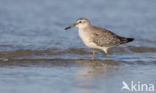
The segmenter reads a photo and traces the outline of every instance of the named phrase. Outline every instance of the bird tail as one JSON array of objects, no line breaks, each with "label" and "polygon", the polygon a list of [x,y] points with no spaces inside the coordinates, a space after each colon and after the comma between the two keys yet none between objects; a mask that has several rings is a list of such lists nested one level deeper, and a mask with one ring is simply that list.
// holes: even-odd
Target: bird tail
[{"label": "bird tail", "polygon": [[119,40],[121,40],[121,44],[127,43],[130,42],[131,42],[135,39],[133,38],[123,38],[123,37]]}]

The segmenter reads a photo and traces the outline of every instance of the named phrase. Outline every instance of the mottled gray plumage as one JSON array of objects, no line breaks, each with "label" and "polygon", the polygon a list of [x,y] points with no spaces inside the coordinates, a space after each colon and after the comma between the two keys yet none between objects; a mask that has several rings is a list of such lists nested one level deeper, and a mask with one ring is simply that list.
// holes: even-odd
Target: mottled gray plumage
[{"label": "mottled gray plumage", "polygon": [[93,26],[92,27],[90,30],[92,30],[92,38],[93,42],[97,44],[98,46],[105,47],[111,47],[126,43],[128,43],[128,39],[129,39],[131,38],[127,38],[119,36],[110,31],[106,29],[101,28]]}]

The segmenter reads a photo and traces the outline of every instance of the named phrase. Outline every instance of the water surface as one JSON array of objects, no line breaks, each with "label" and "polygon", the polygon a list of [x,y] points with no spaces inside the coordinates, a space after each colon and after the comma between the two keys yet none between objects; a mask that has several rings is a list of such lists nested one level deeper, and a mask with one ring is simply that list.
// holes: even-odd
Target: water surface
[{"label": "water surface", "polygon": [[[128,82],[128,85],[131,81],[145,83],[149,84],[152,83],[156,85],[155,75],[156,69],[156,33],[155,29],[156,25],[156,11],[155,13],[156,5],[156,0],[117,0],[119,1],[111,0],[98,0],[94,1],[86,0],[79,0],[75,1],[71,0],[68,1],[54,0],[0,0],[0,91],[3,93],[51,93],[91,93],[130,93],[126,90],[121,91],[122,81]],[[72,29],[66,32],[64,28],[74,23],[78,17],[85,17],[89,19],[93,25],[99,26],[108,29],[117,34],[122,36],[135,38],[135,41],[128,44],[119,46],[110,50],[110,61],[107,61],[104,53],[100,51],[96,51],[96,60],[91,61],[91,49],[89,49],[83,44],[78,35],[77,28]],[[141,93],[149,93],[144,91]]]}]

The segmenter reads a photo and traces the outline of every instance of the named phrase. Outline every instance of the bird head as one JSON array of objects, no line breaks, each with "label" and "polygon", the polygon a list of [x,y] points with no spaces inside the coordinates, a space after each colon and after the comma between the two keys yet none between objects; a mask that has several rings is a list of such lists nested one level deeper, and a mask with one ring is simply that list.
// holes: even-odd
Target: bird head
[{"label": "bird head", "polygon": [[72,25],[65,28],[65,30],[67,30],[74,27],[78,27],[80,30],[80,28],[84,28],[88,26],[90,26],[90,21],[88,19],[84,18],[80,18],[78,19],[77,19],[76,23]]}]

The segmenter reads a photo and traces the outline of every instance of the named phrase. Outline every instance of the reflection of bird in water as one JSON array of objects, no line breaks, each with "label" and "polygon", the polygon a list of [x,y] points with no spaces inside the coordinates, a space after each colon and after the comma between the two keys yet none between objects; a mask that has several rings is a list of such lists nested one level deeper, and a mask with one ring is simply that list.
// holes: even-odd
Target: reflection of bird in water
[{"label": "reflection of bird in water", "polygon": [[93,93],[91,90],[95,88],[96,86],[97,88],[95,81],[96,77],[104,74],[106,70],[104,70],[104,68],[89,67],[86,67],[84,68],[76,74],[76,78],[78,82],[77,83],[79,87],[78,88],[79,93]]},{"label": "reflection of bird in water", "polygon": [[87,47],[88,45],[88,47],[93,49],[93,53],[92,58],[93,60],[95,57],[95,51],[94,49],[98,49],[104,51],[106,53],[107,57],[108,60],[109,58],[108,49],[119,45],[122,44],[124,44],[130,42],[134,40],[133,38],[127,38],[119,36],[115,34],[108,30],[94,26],[92,26],[89,20],[85,18],[79,18],[76,22],[76,23],[66,28],[65,29],[65,30],[69,29],[73,27],[78,27],[79,29],[79,35],[82,40],[85,44]]},{"label": "reflection of bird in water", "polygon": [[[81,71],[80,70],[78,74],[80,77],[79,78],[85,79],[89,78],[88,79],[90,78],[91,79],[97,76],[102,75],[106,72],[107,72],[107,65],[104,66],[106,67],[95,67],[97,66],[93,67],[95,66],[91,67],[87,67],[83,68]],[[84,75],[86,78],[83,78]],[[81,78],[81,76],[82,76],[82,77]]]},{"label": "reflection of bird in water", "polygon": [[101,85],[97,84],[99,82],[105,78],[109,78],[113,76],[112,74],[105,74],[110,72],[113,71],[117,71],[117,69],[111,66],[109,68],[106,64],[102,66],[103,65],[99,66],[95,66],[89,65],[86,66],[86,63],[83,68],[81,68],[83,69],[77,72],[79,73],[76,73],[76,75],[78,90],[79,92],[77,93],[93,93],[91,90],[95,89]]}]

